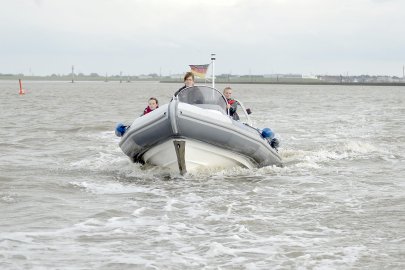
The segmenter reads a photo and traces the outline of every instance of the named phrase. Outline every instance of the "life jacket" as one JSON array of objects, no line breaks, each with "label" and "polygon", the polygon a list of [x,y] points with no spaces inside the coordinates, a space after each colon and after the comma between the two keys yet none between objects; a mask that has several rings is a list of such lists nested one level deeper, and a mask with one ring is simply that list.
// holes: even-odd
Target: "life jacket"
[{"label": "life jacket", "polygon": [[236,102],[235,101],[234,99],[227,99],[228,104],[232,105]]},{"label": "life jacket", "polygon": [[[149,106],[147,107],[146,107],[143,114],[145,115],[153,111]],[[159,106],[155,107],[158,108],[158,107]]]}]

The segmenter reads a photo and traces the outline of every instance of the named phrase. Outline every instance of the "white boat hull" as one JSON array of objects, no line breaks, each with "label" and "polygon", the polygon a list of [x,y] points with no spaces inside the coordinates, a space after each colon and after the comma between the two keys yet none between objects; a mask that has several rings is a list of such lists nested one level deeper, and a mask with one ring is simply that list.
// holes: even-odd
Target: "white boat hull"
[{"label": "white boat hull", "polygon": [[185,163],[187,172],[192,172],[201,168],[223,168],[242,167],[251,169],[255,167],[254,163],[248,158],[236,153],[205,143],[188,139],[171,139],[152,148],[144,154],[143,158],[146,163],[167,168],[171,171],[179,171],[179,167],[174,142],[177,141],[185,141]]}]

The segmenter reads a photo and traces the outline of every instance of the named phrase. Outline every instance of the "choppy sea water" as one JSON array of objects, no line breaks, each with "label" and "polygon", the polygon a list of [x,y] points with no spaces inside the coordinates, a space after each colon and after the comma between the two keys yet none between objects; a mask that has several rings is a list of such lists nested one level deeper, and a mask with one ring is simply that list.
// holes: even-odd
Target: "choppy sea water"
[{"label": "choppy sea water", "polygon": [[23,82],[28,94],[18,96],[18,82],[0,81],[0,269],[405,269],[405,87],[254,85],[233,85],[234,95],[253,110],[252,118],[257,127],[272,127],[281,142],[280,152],[286,166],[254,169],[203,170],[183,177],[158,168],[144,168],[131,162],[121,151],[113,131],[117,122],[130,123],[141,114],[149,97],[156,96],[163,105],[181,85],[152,83],[56,82]]}]

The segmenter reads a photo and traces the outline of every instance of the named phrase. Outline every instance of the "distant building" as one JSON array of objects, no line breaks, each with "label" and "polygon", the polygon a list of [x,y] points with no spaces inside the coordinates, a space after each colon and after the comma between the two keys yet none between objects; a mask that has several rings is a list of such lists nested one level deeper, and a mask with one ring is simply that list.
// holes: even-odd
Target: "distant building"
[{"label": "distant building", "polygon": [[302,75],[302,78],[305,79],[313,79],[318,80],[318,77],[314,75],[310,74],[312,75]]},{"label": "distant building", "polygon": [[302,74],[266,74],[262,76],[265,78],[288,78],[301,79],[303,78]]},{"label": "distant building", "polygon": [[142,80],[143,79],[152,79],[153,77],[149,75],[139,75],[138,78]]},{"label": "distant building", "polygon": [[282,76],[280,77],[285,78],[291,78],[298,79],[302,79],[302,74],[282,74]]},{"label": "distant building", "polygon": [[318,75],[319,80],[326,81],[324,82],[337,83],[342,83],[343,77],[341,76],[324,75],[323,75],[319,76]]}]

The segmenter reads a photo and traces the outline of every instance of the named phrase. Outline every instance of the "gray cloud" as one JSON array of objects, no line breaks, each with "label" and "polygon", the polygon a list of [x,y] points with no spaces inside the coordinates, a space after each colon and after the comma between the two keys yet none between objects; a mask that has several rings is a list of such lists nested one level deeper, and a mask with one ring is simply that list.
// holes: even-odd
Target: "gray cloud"
[{"label": "gray cloud", "polygon": [[[405,45],[405,38],[401,33],[405,20],[401,12],[405,7],[405,3],[395,0],[387,1],[365,0],[354,1],[344,0],[310,0],[306,1],[280,0],[240,0],[218,1],[214,0],[196,1],[104,1],[89,0],[31,1],[5,2],[0,12],[0,25],[3,25],[0,47],[0,73],[13,72],[27,72],[29,66],[38,73],[67,73],[73,63],[84,72],[117,73],[121,70],[133,74],[157,72],[161,69],[166,73],[183,72],[190,63],[207,63],[211,52],[218,53],[218,72],[249,73],[297,72],[302,73],[339,73],[399,74],[405,59],[402,49]],[[22,8],[26,15],[21,19]]]}]

